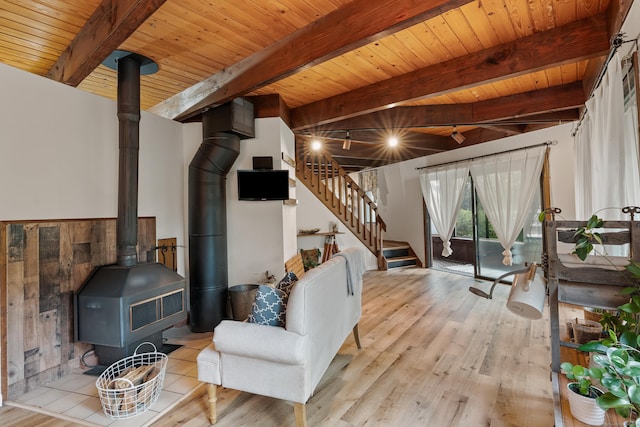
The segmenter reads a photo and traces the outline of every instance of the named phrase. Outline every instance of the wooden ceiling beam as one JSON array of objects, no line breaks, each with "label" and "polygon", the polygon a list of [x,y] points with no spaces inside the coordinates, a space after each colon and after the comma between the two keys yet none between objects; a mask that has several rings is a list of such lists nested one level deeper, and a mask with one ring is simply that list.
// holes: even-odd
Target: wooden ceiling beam
[{"label": "wooden ceiling beam", "polygon": [[151,108],[150,111],[167,118],[183,121],[192,115],[198,114],[206,107],[219,105],[236,97],[241,96],[310,66],[323,62],[441,14],[470,2],[472,0],[435,0],[427,1],[400,0],[392,2],[385,0],[354,0],[256,53],[236,63]]},{"label": "wooden ceiling beam", "polygon": [[348,130],[352,132],[359,129],[386,129],[413,128],[437,126],[446,126],[500,121],[522,117],[529,117],[543,113],[563,111],[567,109],[574,109],[584,104],[585,96],[580,82],[567,84],[473,103],[459,104],[431,105],[398,107],[379,111],[315,127],[309,130],[319,133],[335,130],[344,131]]},{"label": "wooden ceiling beam", "polygon": [[76,87],[116,49],[147,19],[167,0],[103,0],[85,24],[63,52],[47,74],[48,78]]},{"label": "wooden ceiling beam", "polygon": [[608,34],[604,17],[599,15],[571,23],[477,52],[437,64],[300,107],[291,110],[291,119],[294,130],[299,130],[356,116],[392,107],[396,103],[417,100],[483,84],[540,70],[544,68],[606,55],[609,48]]},{"label": "wooden ceiling beam", "polygon": [[510,136],[519,135],[525,132],[524,125],[514,124],[495,124],[479,124],[478,127],[493,130],[504,133]]},{"label": "wooden ceiling beam", "polygon": [[586,99],[581,82],[575,82],[542,89],[474,103],[472,105],[473,110],[471,123],[493,122],[521,118],[530,118],[531,116],[577,108],[583,105]]},{"label": "wooden ceiling beam", "polygon": [[495,129],[477,128],[478,129],[471,130],[464,133],[465,141],[457,147],[464,147],[483,143],[511,136],[505,132],[500,131]]},{"label": "wooden ceiling beam", "polygon": [[576,107],[570,109],[526,116],[524,120],[517,118],[503,120],[499,123],[510,124],[508,123],[517,124],[524,124],[527,126],[541,124],[547,124],[556,125],[577,120],[580,118],[580,107]]},{"label": "wooden ceiling beam", "polygon": [[457,123],[471,123],[473,110],[471,102],[466,104],[423,105],[417,106],[400,106],[393,108],[374,112],[310,128],[309,131],[318,132],[333,130],[349,131],[372,129],[388,130],[406,128],[415,128],[433,126],[451,125]]}]

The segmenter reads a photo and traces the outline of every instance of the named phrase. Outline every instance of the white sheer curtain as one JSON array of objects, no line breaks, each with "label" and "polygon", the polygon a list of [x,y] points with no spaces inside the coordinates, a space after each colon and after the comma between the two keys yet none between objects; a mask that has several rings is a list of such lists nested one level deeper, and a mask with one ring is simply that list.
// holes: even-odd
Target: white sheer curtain
[{"label": "white sheer curtain", "polygon": [[546,147],[540,146],[480,158],[472,160],[470,170],[478,196],[487,217],[491,223],[498,238],[504,249],[503,253],[503,265],[512,265],[512,257],[511,248],[529,216],[531,207],[538,193],[537,188],[540,184],[540,178]]},{"label": "white sheer curtain", "polygon": [[420,175],[420,179],[423,196],[433,225],[437,231],[443,243],[442,255],[448,257],[453,253],[450,242],[455,226],[457,214],[462,200],[462,191],[469,174],[469,161],[463,161],[456,164],[425,169]]},{"label": "white sheer curtain", "polygon": [[637,133],[634,128],[631,109],[625,114],[620,54],[615,54],[609,63],[601,83],[590,99],[586,103],[587,112],[576,134],[575,147],[576,157],[576,213],[579,219],[586,219],[596,212],[605,208],[617,208],[607,212],[607,219],[623,219],[623,214],[618,209],[630,205],[640,206],[640,192]]}]

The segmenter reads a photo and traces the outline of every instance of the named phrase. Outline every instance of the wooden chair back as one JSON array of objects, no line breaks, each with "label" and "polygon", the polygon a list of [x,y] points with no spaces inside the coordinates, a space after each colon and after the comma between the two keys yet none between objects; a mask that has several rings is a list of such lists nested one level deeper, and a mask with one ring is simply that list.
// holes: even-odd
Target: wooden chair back
[{"label": "wooden chair back", "polygon": [[297,253],[296,255],[285,262],[285,270],[288,274],[288,272],[293,272],[299,280],[303,277],[305,273],[304,266],[301,254]]}]

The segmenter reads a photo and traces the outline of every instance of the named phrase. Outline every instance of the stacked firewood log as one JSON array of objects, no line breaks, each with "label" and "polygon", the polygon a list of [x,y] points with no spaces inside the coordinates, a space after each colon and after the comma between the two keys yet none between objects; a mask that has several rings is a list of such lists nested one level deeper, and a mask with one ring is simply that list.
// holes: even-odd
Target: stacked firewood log
[{"label": "stacked firewood log", "polygon": [[161,369],[152,365],[143,365],[136,367],[130,367],[125,369],[115,378],[109,383],[109,389],[114,391],[109,393],[110,406],[114,411],[126,412],[130,412],[135,409],[137,404],[142,403],[148,404],[153,396],[153,384],[152,380],[160,374]]}]

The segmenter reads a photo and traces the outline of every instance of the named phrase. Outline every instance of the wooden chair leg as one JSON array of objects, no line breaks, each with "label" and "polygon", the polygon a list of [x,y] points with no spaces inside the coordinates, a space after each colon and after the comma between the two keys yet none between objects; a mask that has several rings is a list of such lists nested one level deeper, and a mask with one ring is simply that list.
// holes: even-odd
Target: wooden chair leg
[{"label": "wooden chair leg", "polygon": [[358,323],[353,328],[353,333],[356,344],[358,349],[362,349],[359,337]]},{"label": "wooden chair leg", "polygon": [[306,409],[306,405],[303,403],[294,402],[294,411],[295,417],[296,427],[307,427]]},{"label": "wooden chair leg", "polygon": [[217,420],[217,411],[216,407],[217,399],[217,385],[210,383],[207,384],[208,397],[209,419],[211,424],[216,424]]}]

